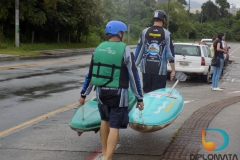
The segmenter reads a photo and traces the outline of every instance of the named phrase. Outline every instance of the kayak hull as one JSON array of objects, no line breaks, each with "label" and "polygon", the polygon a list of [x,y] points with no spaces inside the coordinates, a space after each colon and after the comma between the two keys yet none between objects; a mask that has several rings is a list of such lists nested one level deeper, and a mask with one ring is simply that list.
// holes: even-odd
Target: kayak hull
[{"label": "kayak hull", "polygon": [[[96,97],[95,97],[90,100],[86,101],[84,105],[82,106],[78,106],[69,123],[70,128],[78,133],[78,135],[80,135],[84,132],[94,131],[96,133],[99,131],[101,123],[101,119],[98,108],[98,102]],[[134,95],[130,89],[128,90],[129,98],[129,103],[128,110],[130,111],[136,103],[136,99]]]},{"label": "kayak hull", "polygon": [[154,132],[162,129],[166,127],[172,123],[177,117],[181,112],[184,106],[184,101],[183,97],[179,91],[175,89],[173,89],[170,95],[168,93],[171,88],[163,88],[165,89],[161,89],[150,92],[144,95],[143,102],[144,100],[144,110],[140,111],[136,108],[132,108],[130,112],[129,113],[129,126],[134,130],[140,132]]}]

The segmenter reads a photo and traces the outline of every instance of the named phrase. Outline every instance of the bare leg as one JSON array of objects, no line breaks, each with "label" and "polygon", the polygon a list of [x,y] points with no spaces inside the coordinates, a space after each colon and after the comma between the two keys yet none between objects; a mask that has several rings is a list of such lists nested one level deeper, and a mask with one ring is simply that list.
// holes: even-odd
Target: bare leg
[{"label": "bare leg", "polygon": [[109,137],[108,135],[107,144],[106,159],[107,160],[111,160],[112,157],[117,143],[119,135],[119,129],[111,128],[110,128]]},{"label": "bare leg", "polygon": [[102,119],[101,123],[100,132],[100,136],[102,147],[102,155],[106,155],[107,147],[107,141],[109,133],[109,122],[107,121],[103,121]]}]

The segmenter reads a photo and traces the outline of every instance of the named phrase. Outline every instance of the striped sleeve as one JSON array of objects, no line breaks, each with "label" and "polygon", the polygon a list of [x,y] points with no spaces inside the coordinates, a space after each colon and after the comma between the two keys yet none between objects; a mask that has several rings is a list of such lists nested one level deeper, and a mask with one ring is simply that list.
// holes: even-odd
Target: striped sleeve
[{"label": "striped sleeve", "polygon": [[137,68],[134,61],[134,57],[133,53],[132,53],[130,48],[128,46],[125,48],[124,59],[124,63],[126,64],[128,71],[129,75],[130,85],[132,91],[137,99],[138,102],[142,102],[143,101],[143,97],[141,85],[140,79]]},{"label": "striped sleeve", "polygon": [[144,53],[145,49],[144,44],[145,39],[145,35],[148,29],[149,28],[146,29],[145,28],[142,32],[136,48],[134,55],[135,62],[136,66],[139,66],[140,62],[141,64],[142,57]]},{"label": "striped sleeve", "polygon": [[90,84],[92,76],[93,62],[93,55],[94,55],[93,53],[89,67],[89,71],[85,78],[81,93],[80,93],[82,98],[86,98],[87,95],[90,94],[91,90],[92,90],[93,86],[94,85]]},{"label": "striped sleeve", "polygon": [[173,42],[172,37],[169,31],[164,29],[166,42],[166,48],[167,46],[166,52],[167,50],[166,56],[169,61],[169,63],[174,63],[174,58],[175,56]]}]

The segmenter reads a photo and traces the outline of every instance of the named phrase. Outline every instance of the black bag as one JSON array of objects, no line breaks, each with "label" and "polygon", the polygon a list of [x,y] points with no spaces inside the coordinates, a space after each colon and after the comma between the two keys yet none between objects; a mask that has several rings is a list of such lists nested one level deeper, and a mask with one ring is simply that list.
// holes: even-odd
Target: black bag
[{"label": "black bag", "polygon": [[214,56],[211,61],[211,66],[219,67],[220,65],[220,58],[215,56]]}]

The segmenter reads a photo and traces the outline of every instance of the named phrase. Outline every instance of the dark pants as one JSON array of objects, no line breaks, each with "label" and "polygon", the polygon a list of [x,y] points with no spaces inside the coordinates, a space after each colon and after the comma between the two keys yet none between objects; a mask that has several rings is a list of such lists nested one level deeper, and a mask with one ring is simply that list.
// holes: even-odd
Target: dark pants
[{"label": "dark pants", "polygon": [[159,75],[144,73],[142,73],[143,81],[143,91],[146,93],[150,92],[154,90],[164,88],[166,87],[167,75]]}]

